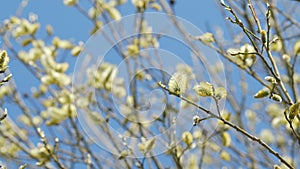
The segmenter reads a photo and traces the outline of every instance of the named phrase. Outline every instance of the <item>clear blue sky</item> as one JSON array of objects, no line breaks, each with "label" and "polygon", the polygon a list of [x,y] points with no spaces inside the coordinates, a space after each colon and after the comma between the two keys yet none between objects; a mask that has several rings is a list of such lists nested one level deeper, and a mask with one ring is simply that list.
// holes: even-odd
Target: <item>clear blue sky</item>
[{"label": "clear blue sky", "polygon": [[[47,23],[53,25],[56,34],[64,38],[73,38],[77,40],[85,40],[89,37],[87,29],[91,28],[91,24],[76,10],[71,7],[64,6],[62,0],[29,0],[27,7],[24,10],[22,14],[23,17],[28,17],[28,14],[31,12],[35,13],[39,15],[39,21],[44,27]],[[182,17],[188,20],[197,26],[204,30],[208,23],[211,25],[220,24],[221,18],[219,13],[214,4],[214,0],[178,0],[175,7],[177,16]],[[21,1],[19,0],[7,0],[5,4],[0,11],[0,19],[2,20],[14,15],[15,15]],[[131,7],[128,6],[121,9],[121,14],[133,14],[134,12]]]}]

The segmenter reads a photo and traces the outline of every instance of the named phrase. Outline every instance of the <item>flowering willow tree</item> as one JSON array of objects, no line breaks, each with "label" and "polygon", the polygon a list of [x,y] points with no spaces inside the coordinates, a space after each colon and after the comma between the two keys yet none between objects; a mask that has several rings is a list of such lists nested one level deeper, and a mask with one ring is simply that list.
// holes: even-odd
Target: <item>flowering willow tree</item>
[{"label": "flowering willow tree", "polygon": [[[224,16],[225,26],[214,23],[215,28],[202,31],[190,22],[175,15],[176,8],[180,8],[180,4],[173,0],[133,0],[128,2],[124,0],[92,0],[85,2],[74,0],[64,0],[65,8],[73,8],[94,25],[89,31],[91,38],[85,43],[76,41],[76,36],[64,39],[55,35],[55,27],[42,25],[38,21],[36,13],[27,18],[22,17],[22,8],[26,8],[26,3],[22,3],[18,15],[9,17],[3,21],[0,29],[3,48],[0,53],[0,72],[3,76],[1,82],[0,95],[3,111],[0,118],[0,153],[2,165],[8,168],[125,168],[222,168],[296,168],[300,166],[300,135],[299,96],[300,74],[299,66],[300,43],[299,39],[300,27],[299,15],[297,2],[252,0],[232,1],[215,0],[215,8]],[[9,62],[9,57],[23,64],[37,81],[30,91],[22,92],[18,89],[19,85],[8,71],[15,66]],[[125,6],[133,11],[131,16],[123,16],[119,9]]]}]

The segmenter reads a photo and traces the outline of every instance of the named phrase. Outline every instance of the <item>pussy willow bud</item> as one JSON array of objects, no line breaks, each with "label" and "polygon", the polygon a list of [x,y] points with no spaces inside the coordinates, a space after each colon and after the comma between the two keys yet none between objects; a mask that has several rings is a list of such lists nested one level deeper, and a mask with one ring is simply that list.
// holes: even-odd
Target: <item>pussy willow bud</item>
[{"label": "pussy willow bud", "polygon": [[204,97],[211,96],[215,93],[213,93],[213,88],[212,84],[211,84],[207,82],[200,82],[200,84],[199,85],[195,85],[193,89],[198,95]]},{"label": "pussy willow bud", "polygon": [[275,165],[274,164],[273,169],[281,169],[281,167],[277,165]]},{"label": "pussy willow bud", "polygon": [[272,100],[276,101],[281,102],[282,100],[281,96],[276,94],[273,94],[271,98]]},{"label": "pussy willow bud", "polygon": [[3,72],[7,69],[9,61],[9,58],[6,51],[2,50],[4,51],[0,51],[0,72]]},{"label": "pussy willow bud", "polygon": [[7,114],[7,109],[5,107],[4,113],[1,115],[0,120],[0,121],[4,120],[7,116],[8,112]]},{"label": "pussy willow bud", "polygon": [[274,84],[276,84],[277,83],[275,78],[271,76],[266,76],[265,79],[266,80],[271,83]]},{"label": "pussy willow bud", "polygon": [[195,126],[199,123],[200,123],[201,120],[199,116],[198,115],[194,115],[196,116],[193,116],[193,126]]},{"label": "pussy willow bud", "polygon": [[299,112],[300,102],[298,102],[294,104],[289,107],[289,119],[292,119],[290,120],[294,119],[294,118]]},{"label": "pussy willow bud", "polygon": [[259,91],[254,95],[254,98],[263,98],[269,95],[270,93],[269,89],[263,89]]},{"label": "pussy willow bud", "polygon": [[265,44],[267,41],[267,34],[265,30],[262,30],[261,33],[261,39],[263,44]]},{"label": "pussy willow bud", "polygon": [[9,74],[9,75],[5,77],[2,81],[3,82],[7,82],[11,79],[12,75],[13,74]]},{"label": "pussy willow bud", "polygon": [[184,143],[188,146],[190,146],[193,141],[193,137],[191,133],[187,131],[182,134],[182,139]]},{"label": "pussy willow bud", "polygon": [[287,54],[283,54],[282,59],[287,62],[290,62],[290,56]]}]

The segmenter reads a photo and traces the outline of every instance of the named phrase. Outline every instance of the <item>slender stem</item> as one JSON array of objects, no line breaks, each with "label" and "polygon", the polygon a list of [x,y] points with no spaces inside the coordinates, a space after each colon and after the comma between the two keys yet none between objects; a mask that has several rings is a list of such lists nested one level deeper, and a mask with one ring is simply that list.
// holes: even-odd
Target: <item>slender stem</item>
[{"label": "slender stem", "polygon": [[294,167],[285,160],[279,153],[274,150],[267,144],[259,138],[249,133],[235,124],[221,117],[216,115],[210,111],[185,97],[181,95],[176,94],[170,91],[166,86],[161,83],[158,83],[159,86],[163,89],[169,92],[170,95],[173,95],[187,102],[192,105],[208,114],[212,115],[215,118],[221,121],[225,124],[229,126],[253,141],[258,143],[259,144],[267,150],[277,158],[289,168],[292,169],[294,169]]}]

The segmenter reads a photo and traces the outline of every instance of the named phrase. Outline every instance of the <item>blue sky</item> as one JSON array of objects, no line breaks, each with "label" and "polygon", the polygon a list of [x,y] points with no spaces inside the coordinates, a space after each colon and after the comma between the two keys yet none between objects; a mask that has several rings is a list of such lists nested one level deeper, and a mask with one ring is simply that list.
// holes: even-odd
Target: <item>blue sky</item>
[{"label": "blue sky", "polygon": [[[64,38],[74,38],[77,40],[85,40],[89,37],[87,29],[91,27],[91,23],[84,18],[79,12],[71,7],[64,6],[62,0],[29,0],[27,7],[24,10],[22,14],[23,17],[28,17],[28,14],[31,12],[35,13],[39,15],[39,21],[44,27],[47,23],[53,25],[56,34]],[[214,1],[190,0],[179,0],[176,4],[175,11],[176,9],[176,16],[183,17],[202,29],[206,29],[205,28],[209,22],[210,25],[220,24],[221,18],[218,9],[215,8]],[[0,11],[0,19],[2,20],[14,15],[19,6],[21,1],[14,0],[10,0],[5,2],[5,6]],[[126,15],[135,13],[131,5],[127,5],[121,8],[121,13]]]}]

